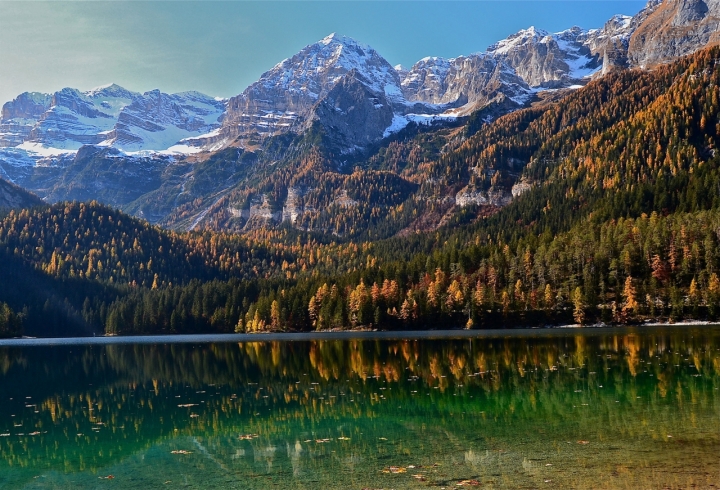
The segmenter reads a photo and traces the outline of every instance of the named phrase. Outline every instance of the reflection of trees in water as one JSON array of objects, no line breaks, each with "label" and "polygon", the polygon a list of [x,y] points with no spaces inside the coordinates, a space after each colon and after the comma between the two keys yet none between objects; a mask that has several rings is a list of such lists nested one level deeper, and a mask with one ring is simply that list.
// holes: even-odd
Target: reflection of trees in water
[{"label": "reflection of trees in water", "polygon": [[364,380],[377,377],[394,382],[402,381],[410,374],[418,376],[428,383],[437,385],[441,379],[460,380],[469,374],[478,373],[478,381],[500,378],[501,384],[486,384],[487,389],[498,390],[506,386],[521,386],[525,375],[538,370],[555,371],[560,365],[594,371],[610,368],[623,380],[626,375],[636,376],[641,365],[649,363],[657,374],[668,375],[685,370],[689,366],[716,375],[720,366],[716,346],[719,338],[710,331],[696,330],[678,333],[630,334],[602,336],[577,335],[564,337],[471,339],[434,341],[407,340],[403,341],[370,340],[287,342],[250,342],[235,344],[186,345],[182,344],[150,345],[146,344],[39,348],[0,348],[0,374],[5,382],[40,373],[47,382],[45,388],[51,390],[65,383],[72,387],[80,382],[97,381],[104,385],[142,384],[153,381],[182,383],[192,386],[218,383],[234,386],[260,381],[296,381],[304,374],[315,380],[341,381],[352,375]]},{"label": "reflection of trees in water", "polygon": [[[707,329],[687,332],[450,340],[269,342],[193,345],[122,345],[20,349],[0,348],[1,381],[16,403],[30,395],[35,406],[32,410],[19,404],[0,408],[3,420],[9,421],[11,412],[23,428],[6,427],[14,436],[0,438],[0,450],[7,465],[51,467],[84,458],[76,469],[97,467],[155,444],[159,440],[207,433],[257,433],[295,446],[294,432],[307,431],[329,420],[377,424],[394,417],[433,417],[439,427],[448,423],[472,433],[474,421],[457,422],[448,413],[482,413],[483,418],[504,422],[508,430],[520,419],[552,427],[564,423],[583,425],[592,431],[614,430],[629,437],[642,431],[650,416],[654,424],[674,426],[691,423],[698,410],[718,410],[720,379],[720,336]],[[627,414],[641,412],[644,405],[665,403],[676,409],[635,419]],[[261,454],[261,442],[253,440],[249,443]],[[17,437],[21,433],[39,431],[42,435]],[[568,409],[582,407],[585,402],[593,407],[584,411]]]}]

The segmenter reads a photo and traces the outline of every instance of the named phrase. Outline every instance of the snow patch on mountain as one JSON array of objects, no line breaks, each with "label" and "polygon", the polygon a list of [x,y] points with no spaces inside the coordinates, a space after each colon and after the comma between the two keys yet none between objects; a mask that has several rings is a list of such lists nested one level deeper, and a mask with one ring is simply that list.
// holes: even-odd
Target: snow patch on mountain
[{"label": "snow patch on mountain", "polygon": [[383,135],[384,138],[389,136],[394,133],[398,132],[407,127],[411,123],[429,126],[439,122],[452,122],[458,119],[457,115],[449,114],[413,114],[399,115],[395,114],[393,118],[391,125],[387,127]]},{"label": "snow patch on mountain", "polygon": [[200,153],[206,150],[201,147],[190,146],[186,144],[177,144],[159,152],[158,153],[166,155],[190,155]]},{"label": "snow patch on mountain", "polygon": [[[599,71],[602,68],[596,62],[595,58],[585,44],[582,43],[577,40],[586,34],[584,31],[580,34],[564,31],[555,35],[554,40],[557,44],[561,52],[565,53],[564,61],[568,67],[567,77],[571,79],[580,80],[590,77]],[[563,34],[570,34],[571,39],[567,39]]]},{"label": "snow patch on mountain", "polygon": [[13,148],[21,151],[30,156],[36,156],[48,158],[53,157],[72,155],[75,153],[75,150],[71,150],[44,146],[42,143],[32,142],[25,142]]}]

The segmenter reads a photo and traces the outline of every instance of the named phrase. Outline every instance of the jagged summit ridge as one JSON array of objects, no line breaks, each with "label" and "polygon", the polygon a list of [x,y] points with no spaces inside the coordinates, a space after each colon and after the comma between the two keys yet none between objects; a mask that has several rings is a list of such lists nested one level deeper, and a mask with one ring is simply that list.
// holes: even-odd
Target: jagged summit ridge
[{"label": "jagged summit ridge", "polygon": [[484,53],[449,59],[434,57],[422,59],[407,72],[403,74],[402,87],[405,96],[408,100],[422,103],[444,105],[446,109],[458,114],[464,114],[495,101],[511,101],[517,108],[525,103],[532,92],[530,88],[507,64]]},{"label": "jagged summit ridge", "polygon": [[643,9],[634,16],[616,15],[609,19],[602,28],[586,30],[576,26],[553,34],[533,26],[519,31],[493,44],[484,52],[448,59],[433,57],[423,58],[408,70],[398,70],[404,94],[407,100],[449,104],[462,114],[502,98],[521,105],[531,99],[534,93],[540,90],[582,85],[591,79],[617,69],[644,67],[671,61],[710,44],[720,43],[720,0],[650,0]]},{"label": "jagged summit ridge", "polygon": [[533,26],[519,31],[492,45],[484,52],[453,58],[425,57],[408,70],[398,72],[401,77],[401,85],[405,96],[408,100],[428,103],[447,104],[458,113],[466,113],[493,102],[507,101],[518,107],[528,102],[538,90],[582,85],[599,72],[603,65],[603,58],[598,52],[604,45],[600,38],[617,35],[618,26],[625,26],[628,22],[626,17],[615,18],[616,28],[607,26],[602,30],[587,31],[576,26],[553,34]]},{"label": "jagged summit ridge", "polygon": [[193,153],[193,147],[184,140],[206,134],[218,128],[224,109],[224,103],[198,92],[186,92],[174,94],[165,94],[156,89],[138,96],[120,113],[113,131],[107,135],[107,139],[102,144],[108,146],[113,146],[128,151],[156,150],[154,151],[173,150]]},{"label": "jagged summit ridge", "polygon": [[487,50],[488,53],[499,55],[506,54],[512,50],[529,43],[536,43],[541,42],[551,36],[548,32],[542,29],[538,29],[534,26],[530,26],[529,28],[520,30],[504,39],[497,42],[490,46]]},{"label": "jagged summit ridge", "polygon": [[348,37],[334,33],[304,48],[295,55],[280,62],[238,96],[230,99],[223,127],[226,136],[231,138],[243,135],[250,137],[264,137],[296,127],[310,117],[313,108],[349,73],[354,70],[362,76],[362,82],[374,93],[382,93],[392,104],[401,105],[405,103],[397,71],[375,50]]},{"label": "jagged summit ridge", "polygon": [[197,92],[166,94],[156,90],[144,93],[132,92],[116,84],[110,84],[82,92],[73,88],[64,88],[52,94],[24,93],[3,106],[0,122],[0,146],[25,148],[31,150],[39,148],[74,151],[87,144],[111,146],[127,151],[164,150],[181,143],[183,139],[200,135],[219,128],[226,101],[216,99]]}]

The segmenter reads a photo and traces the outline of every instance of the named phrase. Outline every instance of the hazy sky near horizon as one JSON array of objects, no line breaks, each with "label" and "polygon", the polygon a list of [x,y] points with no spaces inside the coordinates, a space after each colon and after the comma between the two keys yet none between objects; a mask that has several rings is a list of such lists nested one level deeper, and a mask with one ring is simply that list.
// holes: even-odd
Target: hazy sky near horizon
[{"label": "hazy sky near horizon", "polygon": [[302,1],[78,1],[0,1],[0,105],[25,91],[52,92],[68,86],[84,90],[114,82],[128,89],[142,92],[158,88],[165,92],[197,90],[213,96],[229,97],[239,93],[277,63],[332,32],[344,34],[373,47],[393,65],[400,63],[407,66],[426,56],[452,57],[485,50],[492,43],[531,25],[553,32],[578,25],[584,28],[601,27],[614,13],[633,15],[645,5],[646,1],[552,0],[513,1]]}]

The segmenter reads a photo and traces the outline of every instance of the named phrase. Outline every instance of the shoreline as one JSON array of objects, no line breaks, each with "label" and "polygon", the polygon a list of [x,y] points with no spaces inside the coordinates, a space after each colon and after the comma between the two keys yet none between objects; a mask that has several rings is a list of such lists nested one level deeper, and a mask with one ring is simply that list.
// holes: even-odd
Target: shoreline
[{"label": "shoreline", "polygon": [[720,323],[692,321],[688,322],[610,326],[601,324],[581,326],[577,325],[569,325],[541,328],[488,329],[468,330],[463,329],[449,330],[397,331],[374,331],[362,330],[350,331],[294,332],[239,334],[234,333],[222,334],[209,334],[126,336],[32,338],[0,339],[0,347],[87,345],[151,344],[211,343],[287,341],[297,342],[323,340],[441,340],[510,337],[535,337],[562,336],[579,334],[596,335],[611,333],[635,333],[639,331],[653,330],[662,331],[680,328],[720,328]]}]

